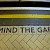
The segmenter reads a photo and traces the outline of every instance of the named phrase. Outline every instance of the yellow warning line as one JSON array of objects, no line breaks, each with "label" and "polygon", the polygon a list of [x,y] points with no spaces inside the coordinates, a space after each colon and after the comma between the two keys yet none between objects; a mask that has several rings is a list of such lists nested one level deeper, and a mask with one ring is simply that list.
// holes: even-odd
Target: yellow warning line
[{"label": "yellow warning line", "polygon": [[0,15],[0,18],[50,18],[50,15],[38,14],[2,14],[4,15]]}]

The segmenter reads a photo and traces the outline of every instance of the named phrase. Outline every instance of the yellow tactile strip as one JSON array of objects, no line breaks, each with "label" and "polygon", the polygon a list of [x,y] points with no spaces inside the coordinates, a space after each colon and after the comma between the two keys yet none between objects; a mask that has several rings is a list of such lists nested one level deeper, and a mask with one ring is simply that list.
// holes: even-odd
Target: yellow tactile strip
[{"label": "yellow tactile strip", "polygon": [[47,35],[0,35],[0,50],[50,50],[50,34],[45,34]]},{"label": "yellow tactile strip", "polygon": [[0,15],[0,18],[50,18],[50,15],[46,14],[37,14],[39,15],[35,14],[2,14],[4,15]]}]

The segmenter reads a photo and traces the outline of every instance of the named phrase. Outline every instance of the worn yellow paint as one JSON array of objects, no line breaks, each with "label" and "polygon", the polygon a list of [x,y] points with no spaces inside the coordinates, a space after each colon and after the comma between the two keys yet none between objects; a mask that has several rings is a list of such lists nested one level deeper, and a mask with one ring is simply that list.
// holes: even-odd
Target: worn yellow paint
[{"label": "worn yellow paint", "polygon": [[0,18],[50,18],[50,15],[44,14],[2,14],[1,16],[0,14]]}]

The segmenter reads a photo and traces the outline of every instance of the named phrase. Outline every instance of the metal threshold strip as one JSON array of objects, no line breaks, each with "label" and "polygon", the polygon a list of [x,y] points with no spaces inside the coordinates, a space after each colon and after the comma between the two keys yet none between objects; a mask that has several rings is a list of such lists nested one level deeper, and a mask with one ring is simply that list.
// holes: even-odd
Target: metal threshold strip
[{"label": "metal threshold strip", "polygon": [[0,7],[0,10],[50,10],[50,8],[42,7]]}]

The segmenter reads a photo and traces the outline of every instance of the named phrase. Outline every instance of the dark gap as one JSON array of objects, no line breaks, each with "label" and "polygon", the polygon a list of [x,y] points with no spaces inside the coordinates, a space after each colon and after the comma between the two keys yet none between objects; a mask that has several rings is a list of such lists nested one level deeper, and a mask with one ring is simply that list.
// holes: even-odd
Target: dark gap
[{"label": "dark gap", "polygon": [[50,2],[36,2],[30,1],[32,2],[27,2],[15,1],[11,1],[7,2],[0,2],[0,7],[50,7]]}]

